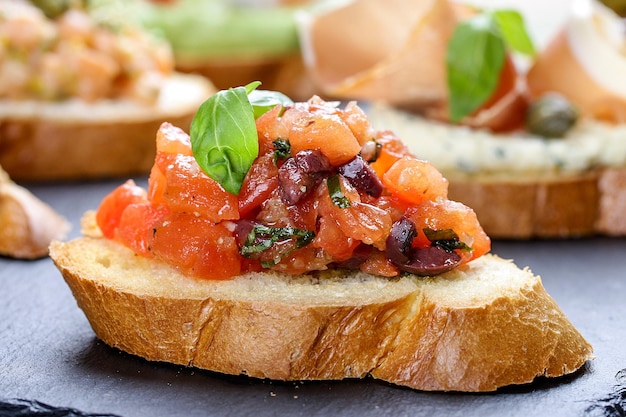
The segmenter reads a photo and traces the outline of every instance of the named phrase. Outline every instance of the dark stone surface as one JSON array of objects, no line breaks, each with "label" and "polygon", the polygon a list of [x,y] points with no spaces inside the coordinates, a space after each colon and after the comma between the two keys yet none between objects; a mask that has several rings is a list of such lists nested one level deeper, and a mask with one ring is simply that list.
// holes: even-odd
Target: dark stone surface
[{"label": "dark stone surface", "polygon": [[[79,413],[115,414],[122,417],[147,416],[321,416],[325,415],[346,416],[545,416],[625,416],[626,382],[626,239],[591,238],[568,241],[494,242],[493,252],[527,266],[542,277],[545,287],[580,331],[594,345],[596,358],[573,375],[553,380],[541,379],[527,386],[505,388],[496,393],[476,394],[418,392],[373,380],[287,383],[228,376],[172,365],[148,362],[106,346],[96,338],[62,278],[50,260],[22,261],[0,258],[0,405],[30,404],[33,400],[59,409],[56,416],[67,410]],[[33,192],[73,222],[72,237],[79,234],[79,219],[84,210],[96,208],[103,196],[121,182],[114,180],[96,183],[28,185]]]}]

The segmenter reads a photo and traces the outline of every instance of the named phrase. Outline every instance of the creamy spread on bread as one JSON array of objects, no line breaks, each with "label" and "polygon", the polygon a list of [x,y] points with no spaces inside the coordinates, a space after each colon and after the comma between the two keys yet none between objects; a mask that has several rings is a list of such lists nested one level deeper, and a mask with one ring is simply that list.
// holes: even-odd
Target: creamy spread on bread
[{"label": "creamy spread on bread", "polygon": [[435,122],[407,112],[403,112],[381,104],[373,104],[368,110],[369,119],[374,127],[393,126],[395,132],[417,156],[430,161],[446,175],[506,174],[533,174],[578,173],[601,166],[626,166],[626,125],[616,125],[588,119],[580,120],[574,128],[568,132],[564,138],[556,139],[548,139],[523,132],[503,134],[495,134],[487,130],[481,130]]},{"label": "creamy spread on bread", "polygon": [[89,102],[110,98],[124,98],[143,103],[154,103],[158,98],[161,87],[173,70],[173,59],[169,45],[156,39],[143,30],[106,16],[114,9],[93,9],[85,7],[70,7],[53,16],[47,16],[42,9],[25,0],[3,0],[0,4],[0,99],[16,100],[31,99],[54,101],[76,98]]}]

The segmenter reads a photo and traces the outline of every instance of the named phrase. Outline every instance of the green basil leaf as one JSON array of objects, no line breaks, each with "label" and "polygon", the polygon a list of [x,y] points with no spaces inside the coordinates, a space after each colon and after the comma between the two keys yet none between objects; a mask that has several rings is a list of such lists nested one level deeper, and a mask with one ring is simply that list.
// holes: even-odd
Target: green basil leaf
[{"label": "green basil leaf", "polygon": [[281,105],[284,107],[293,105],[293,101],[287,96],[280,92],[265,90],[254,90],[249,93],[249,98],[254,110],[254,117],[258,118],[265,113],[273,108],[277,105]]},{"label": "green basil leaf", "polygon": [[458,122],[481,106],[495,91],[506,56],[506,47],[494,18],[491,14],[480,14],[457,25],[448,46],[446,57],[447,79],[450,97],[450,117],[452,122]]},{"label": "green basil leaf", "polygon": [[508,47],[515,51],[532,57],[536,52],[532,41],[526,30],[523,18],[521,14],[514,10],[495,10],[493,14],[499,29]]},{"label": "green basil leaf", "polygon": [[261,83],[252,83],[245,87],[238,87],[220,91],[204,102],[198,110],[190,126],[190,135],[193,154],[201,169],[210,177],[216,181],[227,191],[233,194],[238,194],[245,176],[258,154],[258,140],[255,120],[252,106],[248,98],[248,90],[252,90]]}]

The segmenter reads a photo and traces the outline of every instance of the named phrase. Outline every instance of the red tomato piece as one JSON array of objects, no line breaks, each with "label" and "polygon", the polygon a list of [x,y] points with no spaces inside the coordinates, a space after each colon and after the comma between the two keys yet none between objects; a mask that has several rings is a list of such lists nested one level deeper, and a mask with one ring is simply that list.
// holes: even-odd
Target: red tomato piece
[{"label": "red tomato piece", "polygon": [[289,141],[291,145],[291,154],[294,155],[300,151],[305,150],[314,150],[319,149],[329,160],[333,166],[339,166],[351,160],[360,152],[361,148],[357,140],[348,126],[338,115],[317,114],[313,114],[308,117],[303,117],[296,120],[292,126],[289,135]]},{"label": "red tomato piece", "polygon": [[240,258],[234,236],[225,224],[216,224],[204,218],[188,213],[173,213],[160,224],[156,226],[152,243],[152,252],[155,257],[176,266],[184,273],[210,279],[227,279],[240,273]]},{"label": "red tomato piece", "polygon": [[178,154],[190,156],[193,155],[191,147],[191,143],[189,135],[181,129],[169,123],[165,122],[161,124],[156,136],[156,148],[157,152],[172,154]]},{"label": "red tomato piece", "polygon": [[145,190],[135,184],[133,180],[129,180],[116,188],[102,200],[96,214],[96,221],[104,236],[111,239],[115,236],[115,231],[119,224],[123,212],[128,205],[147,201],[147,195]]},{"label": "red tomato piece", "polygon": [[233,220],[239,218],[238,197],[224,190],[221,185],[206,175],[200,168],[192,156],[179,155],[173,164],[169,165],[165,173],[167,185],[164,194],[164,201],[173,211],[194,213],[214,222],[219,222],[223,220]]},{"label": "red tomato piece", "polygon": [[268,153],[258,157],[253,164],[244,179],[239,196],[239,200],[238,204],[240,217],[244,217],[257,208],[265,201],[266,201],[278,185],[278,168],[274,162],[274,157],[272,153]]},{"label": "red tomato piece", "polygon": [[461,203],[449,200],[441,200],[439,201],[425,201],[418,206],[413,207],[407,210],[406,216],[415,223],[418,233],[413,245],[426,246],[430,243],[424,234],[423,229],[428,228],[435,230],[442,230],[451,229],[458,235],[459,240],[472,248],[472,252],[465,252],[459,251],[463,262],[467,262],[485,254],[491,250],[491,241],[482,228],[474,211],[470,208]]},{"label": "red tomato piece", "polygon": [[405,156],[395,162],[383,176],[382,180],[387,189],[393,194],[405,201],[414,204],[419,204],[426,200],[435,200],[438,198],[446,199],[448,191],[448,182],[438,170],[429,162]]},{"label": "red tomato piece", "polygon": [[145,256],[152,257],[151,248],[155,226],[161,224],[165,218],[169,215],[169,209],[164,206],[155,206],[148,203],[137,203],[128,205],[122,214],[118,228],[116,229],[115,238],[123,243],[138,254]]}]

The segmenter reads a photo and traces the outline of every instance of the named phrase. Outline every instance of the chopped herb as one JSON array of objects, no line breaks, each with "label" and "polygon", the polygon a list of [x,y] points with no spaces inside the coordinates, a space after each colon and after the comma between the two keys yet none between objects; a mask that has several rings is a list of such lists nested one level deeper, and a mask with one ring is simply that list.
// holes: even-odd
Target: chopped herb
[{"label": "chopped herb", "polygon": [[263,225],[255,225],[249,233],[243,246],[241,247],[240,252],[242,255],[247,257],[254,254],[260,253],[268,249],[273,245],[277,243],[293,239],[295,238],[296,242],[296,249],[304,247],[314,239],[315,235],[314,231],[309,231],[292,227],[276,228]]},{"label": "chopped herb", "polygon": [[436,230],[429,228],[424,228],[423,231],[428,240],[431,242],[431,245],[445,249],[447,251],[452,251],[457,249],[465,251],[470,251],[473,249],[463,242],[461,242],[457,234],[451,229],[444,229]]},{"label": "chopped herb", "polygon": [[330,198],[335,205],[343,209],[351,207],[350,201],[343,193],[340,184],[339,175],[334,175],[329,177],[327,181]]},{"label": "chopped herb", "polygon": [[277,160],[283,160],[289,158],[291,149],[290,148],[290,144],[288,140],[280,138],[273,141],[275,151],[274,154],[274,162],[277,162]]}]

